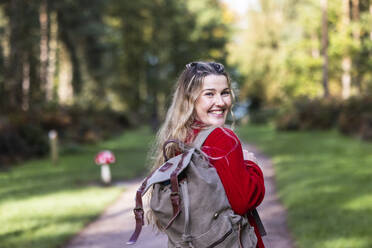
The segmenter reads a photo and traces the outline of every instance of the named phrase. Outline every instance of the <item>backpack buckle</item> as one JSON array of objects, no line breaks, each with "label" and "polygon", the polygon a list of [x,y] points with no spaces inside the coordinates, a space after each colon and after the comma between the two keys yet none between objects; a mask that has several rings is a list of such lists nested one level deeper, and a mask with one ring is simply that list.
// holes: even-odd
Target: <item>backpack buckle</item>
[{"label": "backpack buckle", "polygon": [[144,212],[142,208],[135,208],[133,209],[135,217],[136,220],[140,220],[142,222],[142,226],[144,224],[143,222]]},{"label": "backpack buckle", "polygon": [[127,243],[128,245],[132,245],[132,244],[136,243],[136,242],[141,231],[142,227],[144,224],[144,212],[142,207],[137,207],[133,209],[135,217],[136,223],[136,227],[134,232]]},{"label": "backpack buckle", "polygon": [[139,207],[137,207],[133,209],[134,213],[136,214],[140,214],[144,213],[143,208]]}]

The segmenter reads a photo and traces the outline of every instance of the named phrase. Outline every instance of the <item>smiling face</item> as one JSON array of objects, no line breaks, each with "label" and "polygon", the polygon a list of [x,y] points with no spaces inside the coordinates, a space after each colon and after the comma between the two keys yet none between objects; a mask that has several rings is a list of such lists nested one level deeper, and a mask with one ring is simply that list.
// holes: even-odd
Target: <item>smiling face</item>
[{"label": "smiling face", "polygon": [[211,74],[204,78],[201,92],[196,101],[195,105],[196,119],[204,124],[208,126],[220,126],[224,124],[226,119],[227,114],[230,109],[232,103],[231,90],[228,85],[227,78],[223,75],[217,75]]}]

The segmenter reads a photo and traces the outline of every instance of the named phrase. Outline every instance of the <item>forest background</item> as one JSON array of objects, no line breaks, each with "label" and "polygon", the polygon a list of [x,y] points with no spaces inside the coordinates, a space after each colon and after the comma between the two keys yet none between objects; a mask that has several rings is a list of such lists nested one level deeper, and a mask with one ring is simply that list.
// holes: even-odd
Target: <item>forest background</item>
[{"label": "forest background", "polygon": [[2,0],[0,4],[0,167],[14,164],[14,162],[49,153],[48,132],[53,129],[57,131],[65,146],[89,142],[95,142],[113,135],[127,128],[149,123],[155,130],[165,114],[174,83],[185,64],[191,61],[212,60],[224,63],[231,74],[238,98],[236,105],[250,110],[250,119],[254,122],[265,122],[274,120],[278,129],[288,130],[337,128],[341,131],[367,140],[372,139],[372,73],[371,69],[372,35],[372,0],[274,0],[254,1],[243,15],[236,13],[226,3],[215,0],[200,1],[196,0],[117,1],[109,0],[74,1],[68,0],[55,1],[49,0]]}]

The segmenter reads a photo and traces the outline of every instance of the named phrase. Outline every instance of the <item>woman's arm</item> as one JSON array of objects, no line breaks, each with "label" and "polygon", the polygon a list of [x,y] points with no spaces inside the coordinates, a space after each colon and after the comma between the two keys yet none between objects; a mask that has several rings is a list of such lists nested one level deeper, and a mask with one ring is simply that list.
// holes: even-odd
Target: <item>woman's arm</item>
[{"label": "woman's arm", "polygon": [[244,215],[248,211],[258,206],[262,202],[265,192],[263,176],[262,171],[255,162],[248,160],[244,160],[242,148],[241,144],[234,132],[226,128],[216,128],[208,137],[205,142],[202,149],[209,157],[211,164],[215,167],[223,185],[232,209],[238,214]]}]

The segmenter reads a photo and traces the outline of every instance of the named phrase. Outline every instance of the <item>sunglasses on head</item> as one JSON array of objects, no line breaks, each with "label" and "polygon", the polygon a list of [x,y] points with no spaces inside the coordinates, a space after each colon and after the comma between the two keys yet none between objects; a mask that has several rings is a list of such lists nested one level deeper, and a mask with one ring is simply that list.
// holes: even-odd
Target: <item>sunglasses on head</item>
[{"label": "sunglasses on head", "polygon": [[[205,63],[196,62],[192,62],[186,65],[187,70],[188,69],[192,69],[195,68],[198,72],[198,70],[202,70],[205,65]],[[207,64],[211,66],[219,73],[223,73],[224,71],[224,66],[222,64],[214,62],[207,62]]]}]

